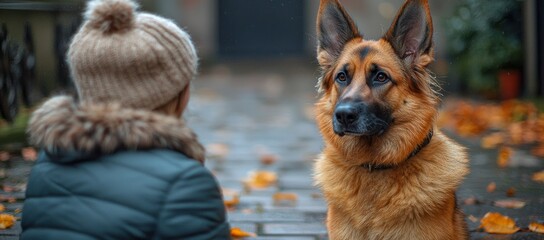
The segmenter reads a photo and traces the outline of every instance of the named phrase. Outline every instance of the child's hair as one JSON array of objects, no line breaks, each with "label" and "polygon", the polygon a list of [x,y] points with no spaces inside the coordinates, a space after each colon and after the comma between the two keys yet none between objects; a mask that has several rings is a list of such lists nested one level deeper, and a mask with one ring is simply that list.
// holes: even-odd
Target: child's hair
[{"label": "child's hair", "polygon": [[175,97],[171,100],[164,104],[158,107],[153,110],[155,112],[161,113],[167,115],[171,115],[176,112],[177,109],[179,109],[181,104],[182,104],[182,100],[184,92],[185,91],[182,91]]}]

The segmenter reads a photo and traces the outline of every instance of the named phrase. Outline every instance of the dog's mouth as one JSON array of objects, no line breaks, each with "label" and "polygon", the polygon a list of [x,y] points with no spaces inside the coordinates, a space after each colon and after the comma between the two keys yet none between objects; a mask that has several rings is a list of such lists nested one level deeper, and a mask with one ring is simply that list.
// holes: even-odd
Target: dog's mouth
[{"label": "dog's mouth", "polygon": [[368,131],[359,131],[343,130],[337,129],[335,126],[334,129],[335,134],[336,134],[341,137],[346,136],[360,137],[369,136],[377,136],[381,135],[385,132],[387,128],[385,127]]},{"label": "dog's mouth", "polygon": [[374,133],[370,133],[352,132],[348,131],[338,132],[335,131],[335,133],[341,137],[346,136],[360,137],[367,136],[377,136],[382,135],[385,131],[386,130],[381,130]]}]

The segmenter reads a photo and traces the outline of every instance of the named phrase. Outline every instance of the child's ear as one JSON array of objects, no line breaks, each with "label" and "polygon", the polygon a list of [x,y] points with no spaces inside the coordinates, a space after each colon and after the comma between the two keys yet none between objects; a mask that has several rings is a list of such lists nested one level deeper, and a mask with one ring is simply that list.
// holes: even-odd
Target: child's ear
[{"label": "child's ear", "polygon": [[383,38],[390,43],[399,57],[409,66],[417,65],[425,67],[433,60],[433,44],[432,40],[433,34],[433,29],[432,20],[429,7],[427,0],[407,0],[398,13],[393,23]]},{"label": "child's ear", "polygon": [[339,56],[347,42],[352,39],[360,36],[356,26],[353,21],[337,0],[321,0],[317,20],[317,36],[318,40],[317,57],[319,64],[324,68],[330,67],[336,60]]}]

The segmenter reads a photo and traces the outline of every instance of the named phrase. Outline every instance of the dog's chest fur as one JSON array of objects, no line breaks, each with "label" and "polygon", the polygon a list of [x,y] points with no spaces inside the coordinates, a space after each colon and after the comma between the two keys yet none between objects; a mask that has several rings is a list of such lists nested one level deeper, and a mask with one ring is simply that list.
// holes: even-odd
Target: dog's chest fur
[{"label": "dog's chest fur", "polygon": [[448,239],[440,236],[454,230],[450,219],[445,219],[436,215],[445,215],[444,209],[452,209],[447,214],[454,217],[454,193],[464,176],[468,173],[467,160],[463,148],[451,141],[438,131],[430,144],[415,156],[393,169],[370,171],[361,167],[342,164],[343,158],[331,147],[326,147],[323,153],[316,163],[316,181],[322,188],[329,205],[328,224],[340,227],[334,234],[345,234],[345,236],[336,236],[332,239],[385,239],[417,239],[419,230],[424,230],[425,236],[429,237],[430,228],[436,227],[436,239]]}]

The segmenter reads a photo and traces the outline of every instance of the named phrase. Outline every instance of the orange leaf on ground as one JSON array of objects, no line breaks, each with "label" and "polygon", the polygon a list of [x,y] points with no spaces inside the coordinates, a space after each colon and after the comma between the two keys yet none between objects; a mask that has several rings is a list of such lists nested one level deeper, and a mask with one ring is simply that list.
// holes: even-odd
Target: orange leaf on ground
[{"label": "orange leaf on ground", "polygon": [[507,189],[506,194],[507,197],[514,197],[516,193],[516,189],[513,187],[511,187]]},{"label": "orange leaf on ground", "polygon": [[295,206],[297,202],[298,197],[296,193],[282,192],[278,192],[273,195],[273,204],[277,206]]},{"label": "orange leaf on ground", "polygon": [[35,149],[31,147],[27,147],[22,149],[21,152],[22,155],[24,160],[31,161],[35,161],[37,158],[37,153]]},{"label": "orange leaf on ground", "polygon": [[278,157],[276,155],[270,154],[263,154],[260,158],[260,162],[264,165],[270,165],[274,164],[277,160]]},{"label": "orange leaf on ground", "polygon": [[499,151],[498,160],[497,158],[497,163],[499,167],[503,168],[507,167],[511,159],[513,151],[512,148],[508,147],[501,147]]},{"label": "orange leaf on ground", "polygon": [[520,230],[515,224],[515,223],[510,217],[504,216],[499,213],[493,212],[488,212],[480,221],[481,223],[480,228],[483,228],[485,232],[489,233],[502,234],[512,234]]},{"label": "orange leaf on ground", "polygon": [[486,187],[487,192],[491,193],[495,191],[496,189],[496,183],[494,182],[492,182],[488,184],[487,189]]},{"label": "orange leaf on ground", "polygon": [[531,152],[534,155],[540,157],[544,157],[544,143],[541,143],[540,145],[532,149]]},{"label": "orange leaf on ground", "polygon": [[532,177],[532,180],[537,182],[544,183],[544,170],[542,170],[542,171],[534,173]]},{"label": "orange leaf on ground", "polygon": [[0,151],[0,161],[6,161],[10,159],[11,157],[9,152],[5,151]]},{"label": "orange leaf on ground", "polygon": [[518,122],[519,123],[512,123],[508,126],[507,130],[509,134],[511,143],[516,144],[522,144],[523,142],[523,133],[524,131],[522,123]]},{"label": "orange leaf on ground", "polygon": [[522,208],[526,205],[526,203],[522,201],[513,199],[508,199],[504,200],[498,200],[494,202],[494,205],[498,207],[507,208],[517,209]]},{"label": "orange leaf on ground", "polygon": [[235,207],[239,204],[240,201],[239,194],[238,192],[230,189],[224,189],[223,187],[222,191],[224,200],[224,203],[227,209],[231,209]]},{"label": "orange leaf on ground", "polygon": [[5,206],[2,204],[0,204],[0,212],[2,212],[6,210]]},{"label": "orange leaf on ground", "polygon": [[275,172],[263,171],[255,171],[250,173],[248,177],[245,181],[245,182],[250,188],[261,189],[266,188],[273,185],[277,182],[277,176]]},{"label": "orange leaf on ground", "polygon": [[540,233],[544,233],[544,224],[541,224],[539,223],[534,222],[529,225],[529,229],[534,232]]},{"label": "orange leaf on ground", "polygon": [[7,214],[0,214],[0,229],[6,229],[12,227],[16,219],[13,215]]},{"label": "orange leaf on ground", "polygon": [[488,135],[482,138],[481,143],[481,147],[485,149],[491,149],[496,148],[496,147],[504,142],[504,134],[499,132]]},{"label": "orange leaf on ground", "polygon": [[237,227],[233,227],[230,232],[231,236],[231,237],[236,238],[252,237],[256,237],[256,234],[254,233],[246,232]]}]

